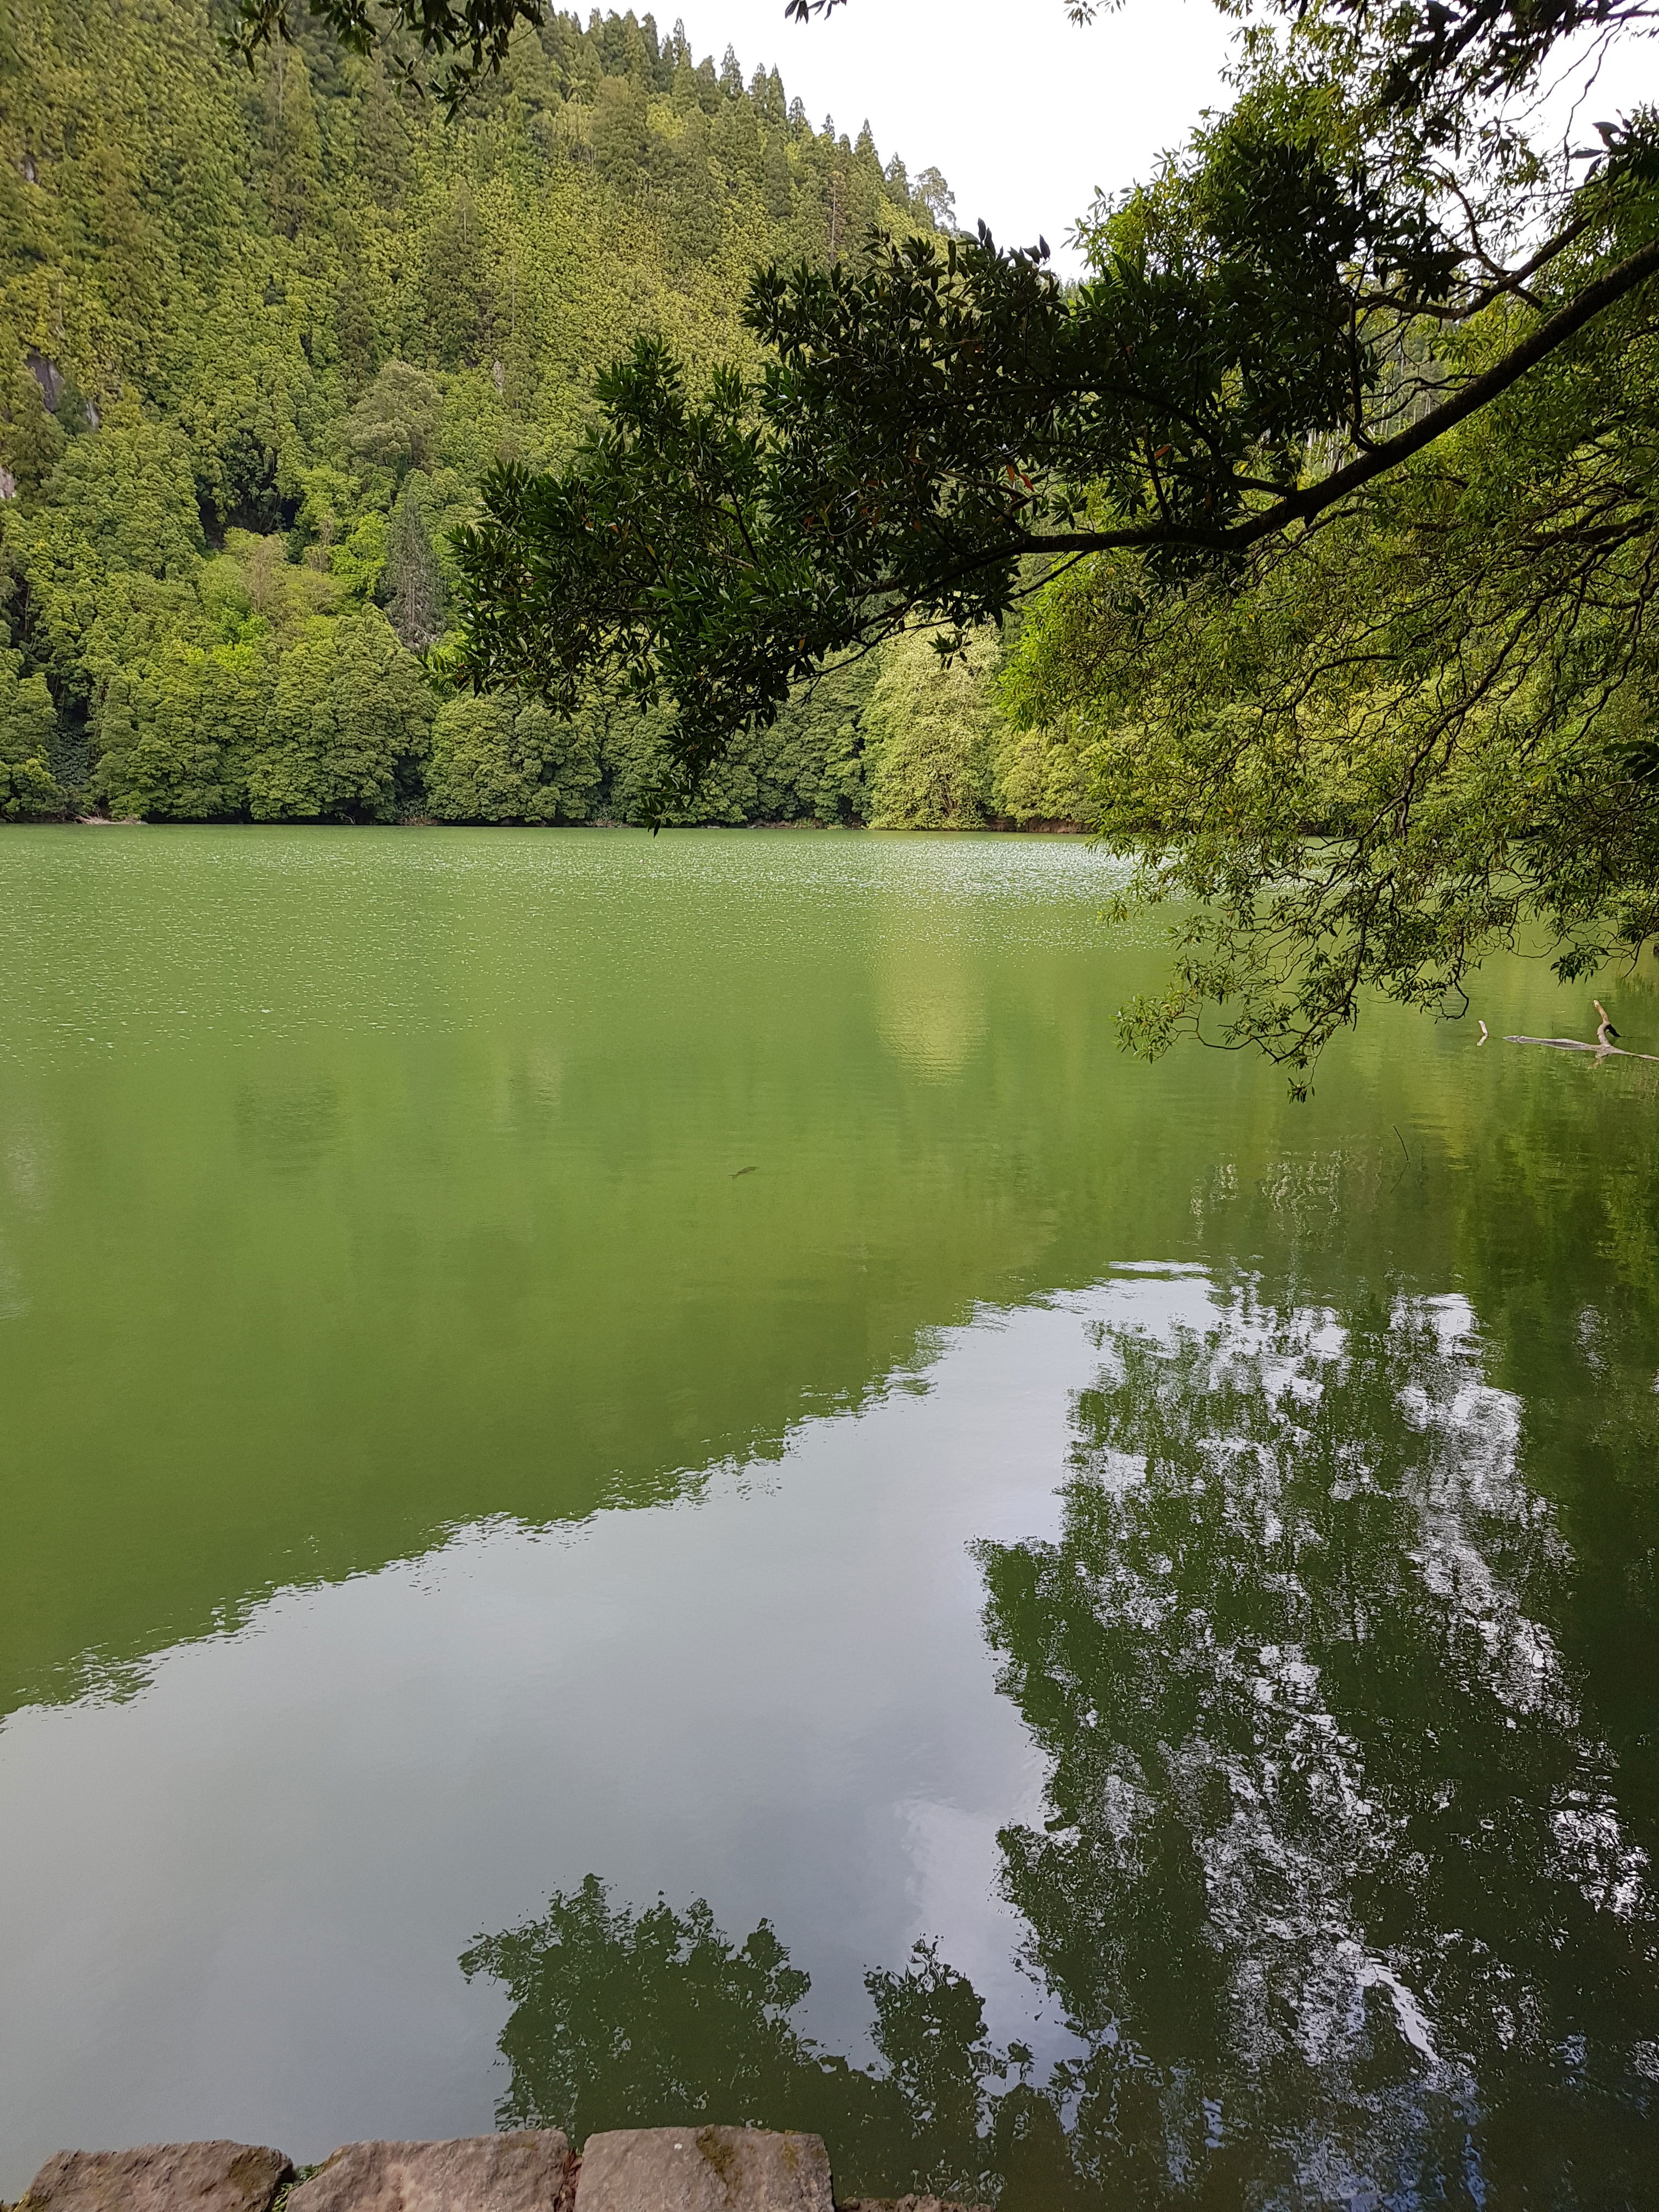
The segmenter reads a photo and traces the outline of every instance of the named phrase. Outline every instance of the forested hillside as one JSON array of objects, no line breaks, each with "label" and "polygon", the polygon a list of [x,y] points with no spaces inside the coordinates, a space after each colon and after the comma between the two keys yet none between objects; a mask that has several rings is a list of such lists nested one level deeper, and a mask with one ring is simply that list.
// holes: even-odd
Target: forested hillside
[{"label": "forested hillside", "polygon": [[[764,258],[818,263],[855,251],[872,225],[901,234],[951,220],[944,179],[880,160],[870,136],[812,127],[775,72],[695,60],[679,27],[663,40],[650,16],[555,16],[516,35],[508,66],[452,121],[383,55],[362,61],[314,30],[248,71],[225,52],[227,16],[193,0],[13,0],[0,40],[0,478],[5,568],[0,579],[0,815],[24,819],[89,810],[176,819],[576,821],[633,817],[659,763],[656,731],[635,714],[595,710],[567,724],[532,702],[460,694],[430,679],[420,657],[445,631],[450,531],[497,459],[558,460],[582,422],[594,374],[644,328],[663,332],[698,375],[750,347],[737,317],[749,270]],[[890,726],[913,692],[941,697],[933,663],[909,657],[833,674],[725,766],[700,796],[695,819],[865,819],[872,807],[865,726],[875,691]],[[875,781],[884,819],[972,821],[1009,811],[989,754],[982,682],[970,687],[949,775],[927,766],[926,732]],[[1042,797],[1024,815],[1067,811]]]}]

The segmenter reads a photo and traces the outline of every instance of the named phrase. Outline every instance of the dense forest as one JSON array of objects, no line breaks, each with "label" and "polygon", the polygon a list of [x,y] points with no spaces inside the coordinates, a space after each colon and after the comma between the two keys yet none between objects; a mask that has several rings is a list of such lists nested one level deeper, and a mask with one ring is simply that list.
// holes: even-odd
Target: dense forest
[{"label": "dense forest", "polygon": [[[680,27],[663,39],[651,17],[549,15],[453,118],[420,88],[418,56],[348,53],[315,24],[246,68],[227,49],[231,17],[195,0],[22,0],[0,33],[0,817],[27,819],[87,813],[181,820],[565,822],[635,819],[661,765],[651,718],[594,703],[572,720],[522,697],[459,692],[425,665],[444,636],[453,572],[449,536],[497,460],[548,465],[568,451],[589,410],[593,375],[644,329],[667,336],[696,374],[754,351],[738,315],[750,270],[767,258],[822,267],[868,239],[948,228],[954,213],[944,179],[879,159],[870,134],[814,128],[775,71],[694,59]],[[989,645],[946,671],[921,640],[822,678],[717,771],[681,819],[963,823],[1074,816],[1078,798],[1036,738],[1006,729],[991,703]]]}]

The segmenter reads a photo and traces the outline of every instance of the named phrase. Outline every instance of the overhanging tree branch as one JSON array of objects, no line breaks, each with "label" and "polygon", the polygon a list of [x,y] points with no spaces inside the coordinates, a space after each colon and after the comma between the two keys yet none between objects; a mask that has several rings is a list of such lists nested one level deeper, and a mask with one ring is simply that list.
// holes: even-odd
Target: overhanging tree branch
[{"label": "overhanging tree branch", "polygon": [[1329,475],[1275,500],[1272,505],[1221,532],[1207,532],[1158,523],[1131,526],[1109,531],[1031,533],[980,550],[939,573],[938,582],[945,586],[981,568],[1030,555],[1091,553],[1178,544],[1218,554],[1244,550],[1297,523],[1307,521],[1396,468],[1502,396],[1533,368],[1556,352],[1597,317],[1659,273],[1659,239],[1655,239],[1603,274],[1491,367],[1471,379],[1407,429],[1366,451]]}]

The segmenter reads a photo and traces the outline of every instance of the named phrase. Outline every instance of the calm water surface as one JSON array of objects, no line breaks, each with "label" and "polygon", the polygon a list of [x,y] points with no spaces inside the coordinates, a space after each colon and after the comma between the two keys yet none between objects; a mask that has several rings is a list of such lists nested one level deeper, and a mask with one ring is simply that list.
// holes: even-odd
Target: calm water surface
[{"label": "calm water surface", "polygon": [[[1111,863],[1071,843],[847,835],[178,830],[5,832],[0,867],[0,2197],[58,2147],[231,2134],[316,2160],[344,2138],[714,2118],[821,2129],[848,2193],[933,2185],[1026,2207],[1659,2203],[1659,1068],[1506,1046],[1505,1030],[1590,1034],[1589,997],[1518,959],[1487,971],[1474,1006],[1494,1036],[1377,1012],[1331,1051],[1308,1107],[1255,1060],[1189,1049],[1149,1070],[1118,1053],[1114,1012],[1159,972],[1156,935],[1102,925]],[[1659,1052],[1659,999],[1647,976],[1610,983],[1627,1042]]]}]

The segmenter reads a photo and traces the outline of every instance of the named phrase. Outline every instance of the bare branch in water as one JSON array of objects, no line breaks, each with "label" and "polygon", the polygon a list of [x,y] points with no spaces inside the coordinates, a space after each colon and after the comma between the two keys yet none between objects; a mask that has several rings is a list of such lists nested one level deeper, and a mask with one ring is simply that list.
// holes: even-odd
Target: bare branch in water
[{"label": "bare branch in water", "polygon": [[[1608,1057],[1630,1057],[1659,1063],[1659,1055],[1633,1052],[1613,1042],[1620,1033],[1616,1030],[1600,1000],[1592,1001],[1600,1018],[1595,1043],[1567,1037],[1547,1037],[1517,1035],[1506,1036],[1505,1042],[1536,1044],[1559,1049],[1592,1053],[1598,1061]],[[1485,1024],[1481,1042],[1485,1042]]]}]

